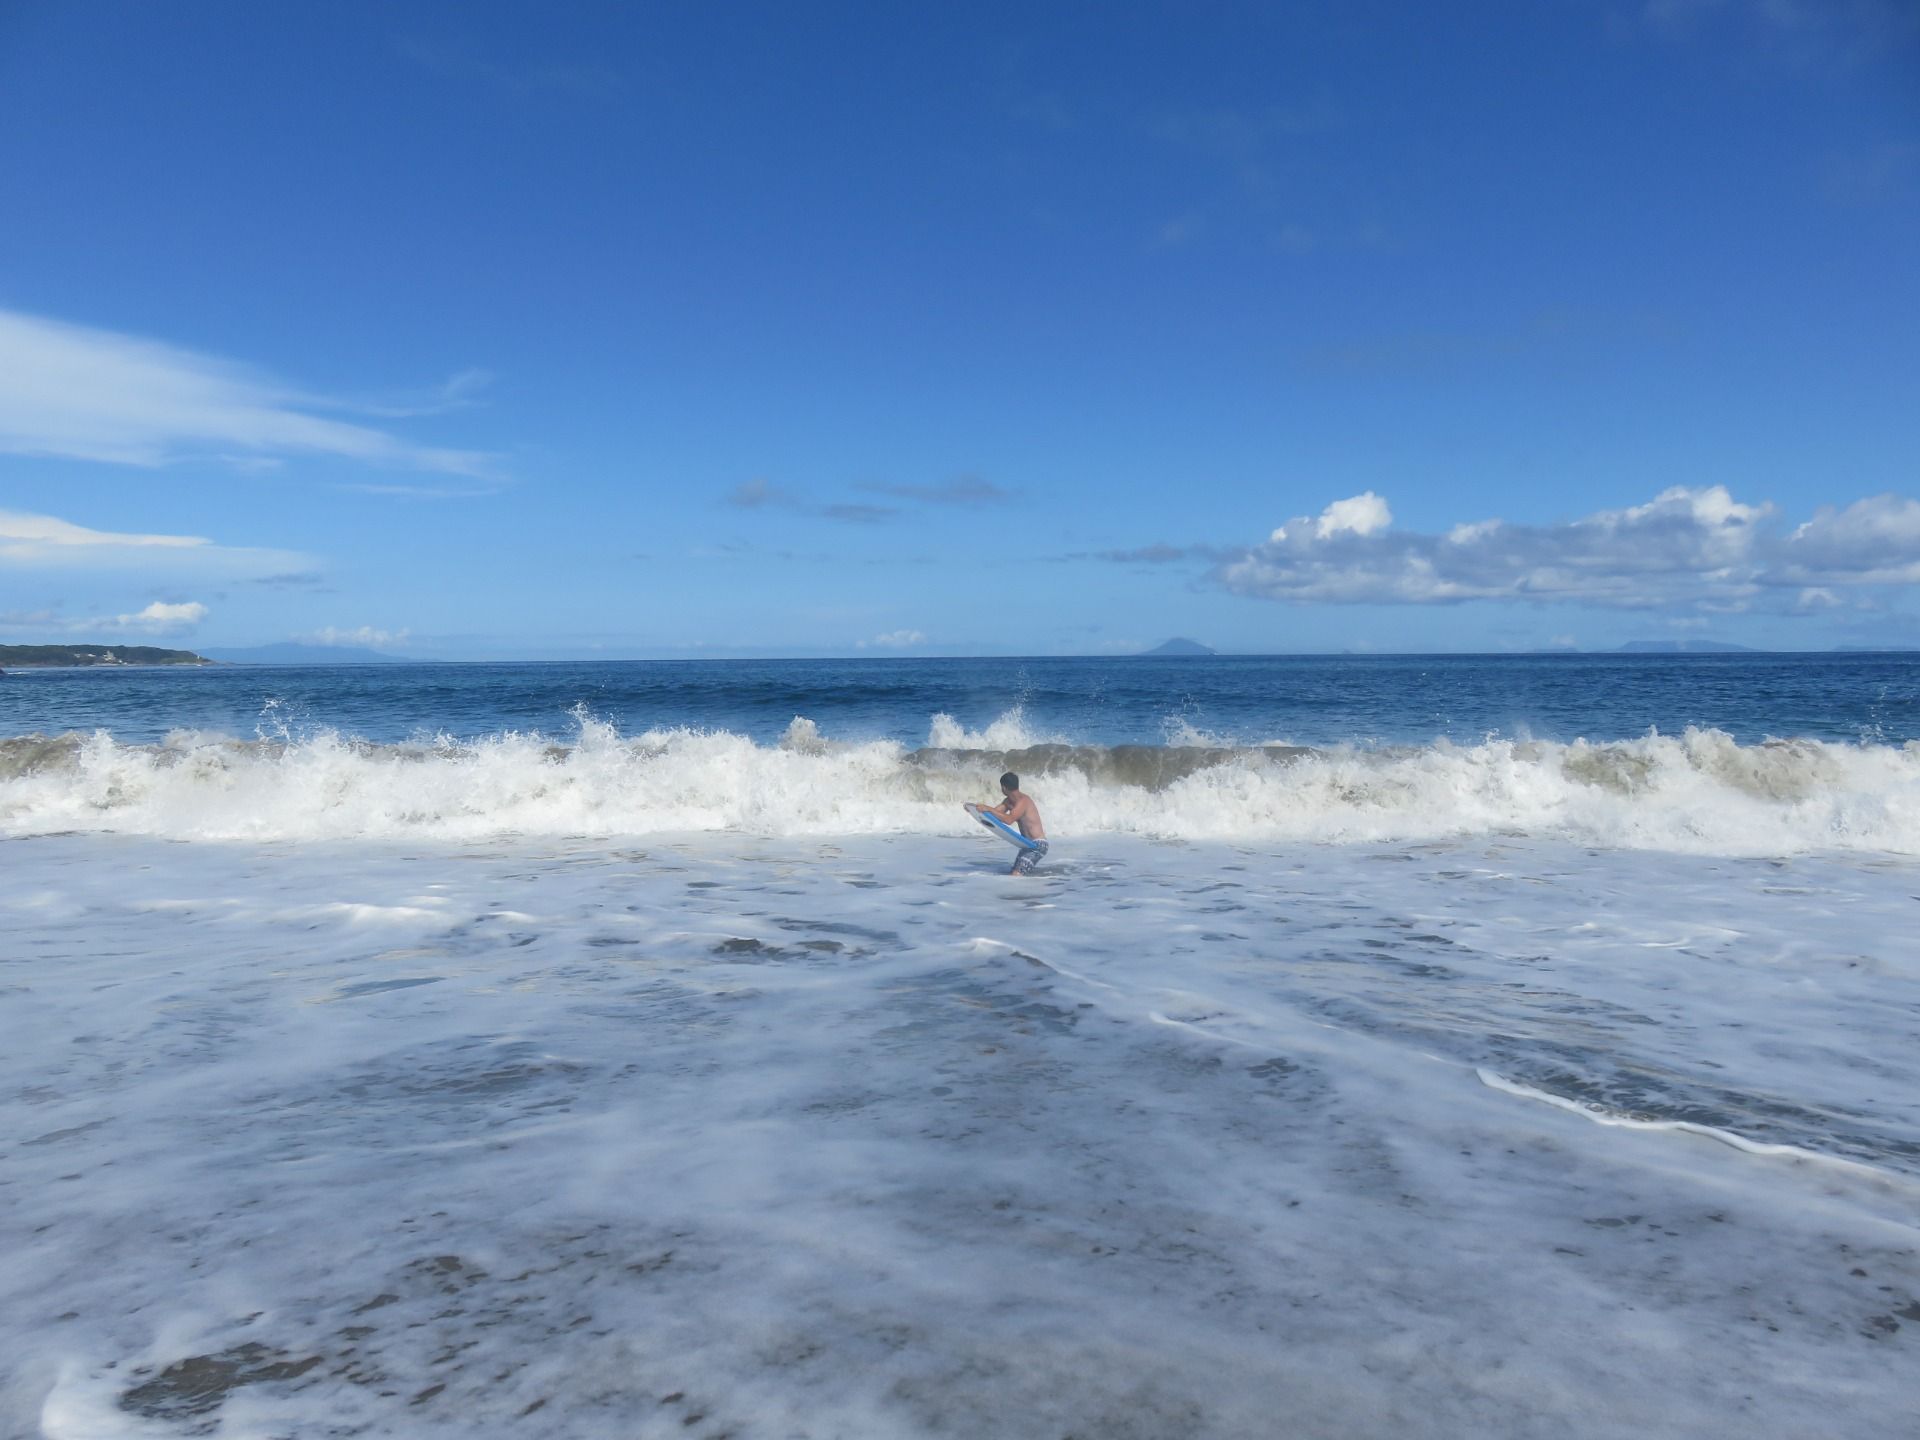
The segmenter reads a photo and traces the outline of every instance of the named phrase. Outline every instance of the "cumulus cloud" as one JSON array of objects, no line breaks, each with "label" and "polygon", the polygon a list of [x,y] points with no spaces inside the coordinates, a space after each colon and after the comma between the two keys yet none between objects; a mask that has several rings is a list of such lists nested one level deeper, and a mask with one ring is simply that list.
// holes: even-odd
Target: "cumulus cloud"
[{"label": "cumulus cloud", "polygon": [[[1293,534],[1299,535],[1310,526],[1312,537],[1321,540],[1348,533],[1364,536],[1386,528],[1391,524],[1391,512],[1387,502],[1370,490],[1357,496],[1331,503],[1322,512],[1318,519],[1310,522],[1303,518],[1292,521]],[[1289,531],[1287,525],[1275,528],[1270,537],[1270,543],[1279,544],[1288,540]]]},{"label": "cumulus cloud", "polygon": [[[319,455],[385,468],[424,470],[482,479],[496,478],[494,458],[483,453],[415,444],[380,428],[313,412],[358,409],[350,403],[309,395],[236,363],[142,338],[0,309],[0,452],[150,467],[188,458],[218,458],[250,463],[298,455]],[[442,404],[465,399],[479,382],[468,374],[445,386]]]},{"label": "cumulus cloud", "polygon": [[117,616],[110,624],[112,628],[143,631],[151,633],[169,633],[193,628],[209,614],[207,605],[197,602],[172,603],[155,601],[136,613]]},{"label": "cumulus cloud", "polygon": [[0,509],[0,570],[117,570],[212,579],[245,579],[313,572],[314,560],[299,553],[272,549],[223,546],[201,536],[138,533],[97,530],[53,516]]},{"label": "cumulus cloud", "polygon": [[1274,529],[1267,542],[1226,558],[1212,571],[1213,580],[1234,593],[1294,603],[1442,604],[1477,600],[1733,611],[1764,603],[1805,611],[1821,608],[1840,587],[1920,582],[1920,501],[1888,494],[1826,509],[1793,530],[1783,530],[1771,503],[1744,504],[1719,486],[1670,488],[1645,504],[1595,513],[1560,525],[1518,525],[1490,519],[1457,524],[1441,534],[1395,531],[1387,501],[1370,491],[1329,505],[1316,517],[1297,517]]},{"label": "cumulus cloud", "polygon": [[1914,583],[1920,580],[1920,500],[1888,493],[1855,501],[1843,508],[1825,507],[1794,530],[1784,550],[1785,573],[1780,583],[1819,585],[1855,583]]},{"label": "cumulus cloud", "polygon": [[928,639],[924,633],[916,629],[901,629],[856,642],[856,648],[863,649],[871,648],[900,649],[924,645]]},{"label": "cumulus cloud", "polygon": [[59,634],[82,634],[114,631],[149,636],[179,633],[196,627],[210,612],[205,604],[193,601],[174,602],[154,601],[138,611],[107,616],[67,617],[54,608],[0,613],[0,630],[8,633]]}]

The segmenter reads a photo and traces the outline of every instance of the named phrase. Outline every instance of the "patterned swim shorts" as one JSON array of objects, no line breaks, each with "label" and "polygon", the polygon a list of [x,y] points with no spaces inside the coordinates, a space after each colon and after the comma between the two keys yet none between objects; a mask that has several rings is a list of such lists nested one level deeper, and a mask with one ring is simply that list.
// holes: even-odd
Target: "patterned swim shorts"
[{"label": "patterned swim shorts", "polygon": [[1011,873],[1019,875],[1029,875],[1046,856],[1049,844],[1043,840],[1034,842],[1034,848],[1022,850],[1014,863]]}]

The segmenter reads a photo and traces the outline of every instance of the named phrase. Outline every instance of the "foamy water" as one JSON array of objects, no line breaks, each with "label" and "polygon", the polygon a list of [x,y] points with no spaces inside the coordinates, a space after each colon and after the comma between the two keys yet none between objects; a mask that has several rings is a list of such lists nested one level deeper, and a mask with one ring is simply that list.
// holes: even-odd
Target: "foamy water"
[{"label": "foamy water", "polygon": [[1008,880],[990,837],[661,835],[644,842],[408,839],[197,845],[141,836],[71,834],[5,842],[0,1082],[11,1121],[0,1159],[0,1433],[51,1437],[274,1436],[1113,1436],[1574,1437],[1898,1434],[1920,1407],[1920,963],[1910,942],[1920,871],[1892,857],[1739,860],[1506,839],[1330,848],[1081,835],[1034,881]]},{"label": "foamy water", "polygon": [[[1632,1437],[1901,1435],[1920,1405],[1920,770],[1909,662],[1757,659],[1718,666],[1039,663],[996,690],[1005,667],[787,664],[36,677],[0,695],[0,1355],[0,1435],[66,1440],[328,1436],[937,1437]],[[1010,852],[962,814],[1011,766],[1041,805],[1054,847],[1036,878],[1006,878]]]},{"label": "foamy water", "polygon": [[0,833],[20,835],[79,829],[190,839],[298,840],[391,837],[471,839],[508,835],[640,836],[691,831],[734,831],[763,836],[967,833],[961,802],[993,797],[1000,770],[1017,768],[1058,834],[1225,840],[1360,842],[1519,834],[1604,846],[1745,855],[1792,854],[1826,849],[1920,853],[1920,746],[1796,739],[1742,744],[1722,732],[1697,730],[1602,743],[1495,740],[1377,749],[1256,745],[1090,746],[1034,734],[1015,710],[977,734],[937,715],[921,748],[890,741],[841,742],[800,716],[770,745],[733,732],[667,728],[629,736],[583,714],[567,735],[518,734],[375,745],[324,731],[299,739],[251,740],[180,731],[158,744],[125,744],[106,732],[0,740]]}]

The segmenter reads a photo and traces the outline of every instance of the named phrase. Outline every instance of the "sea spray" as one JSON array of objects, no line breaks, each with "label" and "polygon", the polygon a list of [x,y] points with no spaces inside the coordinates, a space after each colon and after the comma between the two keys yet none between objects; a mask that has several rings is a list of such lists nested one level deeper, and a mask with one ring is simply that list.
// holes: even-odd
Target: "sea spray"
[{"label": "sea spray", "polygon": [[106,830],[187,839],[303,840],[384,836],[615,835],[727,831],[773,836],[878,833],[966,833],[960,802],[990,796],[1003,768],[1027,776],[1056,836],[1078,839],[1109,832],[1188,840],[1420,841],[1472,835],[1527,835],[1601,846],[1732,854],[1780,854],[1832,849],[1920,853],[1920,741],[1901,746],[1804,740],[1742,744],[1713,729],[1603,743],[1497,740],[1389,748],[1266,746],[1092,746],[1038,739],[1014,712],[975,734],[936,716],[927,745],[913,750],[892,741],[836,742],[802,716],[771,746],[729,731],[663,727],[628,736],[583,713],[568,737],[508,731],[468,741],[428,735],[403,744],[374,744],[324,728],[292,739],[251,739],[178,731],[155,745],[125,744],[104,732],[0,740],[0,833]]}]

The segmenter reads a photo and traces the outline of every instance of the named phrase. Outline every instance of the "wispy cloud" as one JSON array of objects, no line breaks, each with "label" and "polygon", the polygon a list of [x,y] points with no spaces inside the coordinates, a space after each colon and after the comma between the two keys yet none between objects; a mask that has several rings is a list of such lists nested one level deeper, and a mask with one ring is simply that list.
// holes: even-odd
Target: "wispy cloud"
[{"label": "wispy cloud", "polygon": [[1903,138],[1876,142],[1830,156],[1826,169],[1828,191],[1835,199],[1852,205],[1871,206],[1899,202],[1920,190],[1920,140]]},{"label": "wispy cloud", "polygon": [[404,628],[395,630],[364,625],[350,629],[329,626],[296,637],[300,642],[329,647],[359,647],[381,649],[402,645],[409,639],[410,631]]},{"label": "wispy cloud", "polygon": [[1144,545],[1128,548],[1073,552],[1047,558],[1056,563],[1092,561],[1137,567],[1156,567],[1188,562],[1204,561],[1211,562],[1238,558],[1246,553],[1245,546],[1223,546],[1203,544],[1178,545],[1166,542],[1155,542]]},{"label": "wispy cloud", "polygon": [[397,53],[422,68],[453,79],[475,82],[513,95],[530,96],[547,93],[599,100],[612,99],[624,86],[620,72],[599,61],[567,61],[551,59],[498,60],[483,56],[463,43],[410,35],[394,42]]},{"label": "wispy cloud", "polygon": [[927,505],[977,507],[1005,503],[1014,498],[1011,492],[976,475],[967,474],[936,483],[860,482],[855,488],[864,492]]},{"label": "wispy cloud", "polygon": [[737,484],[723,499],[726,505],[748,510],[778,509],[822,519],[857,524],[875,524],[891,520],[904,513],[903,506],[975,508],[1005,503],[1013,499],[1013,493],[978,476],[968,474],[933,483],[866,481],[854,484],[854,490],[903,503],[882,504],[853,501],[819,501],[760,477]]},{"label": "wispy cloud", "polygon": [[861,524],[874,524],[893,518],[900,512],[894,507],[848,502],[841,502],[810,507],[809,512],[828,519]]},{"label": "wispy cloud", "polygon": [[1771,503],[1739,503],[1724,486],[1669,488],[1646,504],[1601,512],[1554,526],[1511,525],[1497,518],[1457,524],[1441,535],[1394,530],[1387,500],[1370,492],[1330,504],[1316,517],[1296,517],[1213,569],[1211,579],[1233,593],[1292,603],[1449,604],[1475,600],[1727,612],[1762,607],[1808,613],[1848,588],[1920,583],[1920,501],[1888,494],[1825,509],[1794,529],[1784,529]]},{"label": "wispy cloud", "polygon": [[903,649],[921,646],[927,643],[927,635],[916,629],[901,629],[854,642],[857,649],[879,648],[884,649]]},{"label": "wispy cloud", "polygon": [[739,508],[756,509],[771,507],[797,508],[805,504],[798,497],[762,478],[755,478],[737,484],[725,497],[725,503]]},{"label": "wispy cloud", "polygon": [[1176,546],[1162,541],[1131,549],[1109,550],[1077,555],[1068,558],[1090,558],[1119,564],[1156,566],[1174,563],[1208,554],[1204,547]]},{"label": "wispy cloud", "polygon": [[47,570],[110,570],[239,580],[314,574],[315,564],[311,557],[283,550],[218,545],[203,536],[131,533],[96,530],[52,516],[0,510],[0,568]]},{"label": "wispy cloud", "polygon": [[1595,350],[1634,351],[1671,342],[1677,333],[1673,322],[1656,312],[1552,305],[1475,329],[1397,331],[1355,336],[1297,352],[1296,362],[1308,375],[1457,374],[1465,367],[1484,367],[1589,354]]},{"label": "wispy cloud", "polygon": [[423,470],[489,481],[499,478],[496,458],[485,453],[416,444],[380,428],[313,412],[354,412],[354,404],[305,393],[233,362],[146,339],[0,309],[0,452],[151,467],[191,458],[235,458],[249,464],[297,456],[325,456],[381,468]]},{"label": "wispy cloud", "polygon": [[725,504],[744,509],[778,509],[844,523],[871,524],[892,519],[900,513],[897,507],[850,502],[816,503],[797,493],[774,485],[764,479],[755,478],[738,485],[725,496]]},{"label": "wispy cloud", "polygon": [[[1152,141],[1231,178],[1236,198],[1267,218],[1295,201],[1298,176],[1326,150],[1331,135],[1348,127],[1348,113],[1330,99],[1322,98],[1294,106],[1226,107],[1161,111],[1146,122],[1145,131]],[[1197,228],[1197,218],[1190,216],[1172,221],[1173,231],[1161,230],[1159,249],[1190,239]]]},{"label": "wispy cloud", "polygon": [[[1907,0],[1645,0],[1638,13],[1638,27],[1668,42],[1711,41],[1717,44],[1745,40],[1794,61],[1855,64],[1920,43],[1920,12]],[[1610,12],[1616,31],[1620,11]]]},{"label": "wispy cloud", "polygon": [[433,501],[476,498],[497,494],[510,487],[504,479],[436,484],[420,484],[365,482],[348,482],[332,487],[341,491],[413,500]]},{"label": "wispy cloud", "polygon": [[203,537],[99,531],[54,517],[0,510],[0,553],[0,557],[11,559],[27,558],[37,552],[63,553],[106,549],[189,548],[208,546],[210,542]]},{"label": "wispy cloud", "polygon": [[399,419],[446,414],[477,405],[495,378],[491,372],[480,368],[469,368],[458,372],[440,384],[421,390],[340,403],[358,413],[384,418]]}]

